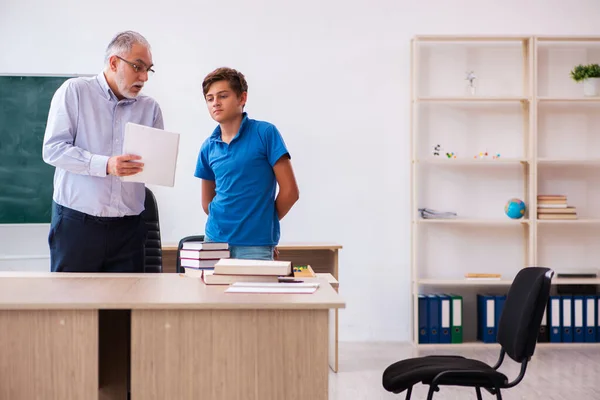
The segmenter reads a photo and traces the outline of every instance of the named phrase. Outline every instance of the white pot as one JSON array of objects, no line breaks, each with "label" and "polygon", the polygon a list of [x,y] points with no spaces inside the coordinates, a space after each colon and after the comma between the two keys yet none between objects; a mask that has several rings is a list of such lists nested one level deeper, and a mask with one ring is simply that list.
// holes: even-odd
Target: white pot
[{"label": "white pot", "polygon": [[589,78],[584,80],[583,84],[584,90],[584,95],[587,96],[598,96],[600,91],[600,78]]}]

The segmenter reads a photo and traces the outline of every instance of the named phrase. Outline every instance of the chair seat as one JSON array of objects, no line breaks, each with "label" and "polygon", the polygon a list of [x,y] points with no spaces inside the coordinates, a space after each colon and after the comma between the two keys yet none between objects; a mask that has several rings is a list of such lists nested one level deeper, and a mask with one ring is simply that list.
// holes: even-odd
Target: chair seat
[{"label": "chair seat", "polygon": [[503,374],[495,370],[490,366],[480,361],[459,356],[427,356],[423,357],[401,360],[391,365],[384,371],[383,378],[383,386],[388,392],[399,393],[420,382],[428,386],[439,373],[450,370],[473,371],[483,375],[457,379],[454,375],[452,379],[444,380],[440,380],[439,384],[448,384],[459,386],[501,387],[508,382],[507,377]]}]

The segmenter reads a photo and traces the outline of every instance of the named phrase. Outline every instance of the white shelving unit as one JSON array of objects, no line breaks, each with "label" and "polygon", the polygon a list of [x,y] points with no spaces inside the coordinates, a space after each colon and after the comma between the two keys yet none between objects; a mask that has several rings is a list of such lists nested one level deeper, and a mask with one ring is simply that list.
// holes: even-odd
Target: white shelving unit
[{"label": "white shelving unit", "polygon": [[[597,268],[600,257],[600,97],[584,97],[583,88],[572,80],[569,73],[577,64],[600,63],[600,37],[498,36],[418,36],[412,39],[411,94],[411,141],[412,281],[413,343],[418,345],[418,293],[464,293],[463,345],[474,345],[476,330],[476,315],[468,315],[476,293],[505,293],[516,273],[522,268],[533,265],[544,265],[554,269]],[[537,194],[566,194],[569,204],[577,208],[578,220],[537,220]],[[504,215],[504,206],[509,198],[519,198],[527,204],[527,210],[523,219],[513,220]],[[457,212],[456,219],[431,220],[420,218],[419,208]],[[467,272],[502,273],[501,280],[474,281],[463,279]],[[552,285],[565,284],[600,285],[600,279],[565,280],[555,279]],[[475,73],[475,94],[468,87],[466,77],[469,70]],[[488,157],[479,157],[487,151]]]}]

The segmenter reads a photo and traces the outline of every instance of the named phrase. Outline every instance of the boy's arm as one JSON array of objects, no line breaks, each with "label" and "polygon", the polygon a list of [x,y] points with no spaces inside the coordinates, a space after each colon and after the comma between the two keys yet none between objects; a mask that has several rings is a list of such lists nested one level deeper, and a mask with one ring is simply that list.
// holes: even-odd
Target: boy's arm
[{"label": "boy's arm", "polygon": [[202,206],[204,211],[208,216],[209,212],[209,205],[215,196],[216,192],[214,191],[216,186],[215,181],[202,179]]},{"label": "boy's arm", "polygon": [[299,189],[294,174],[290,158],[286,155],[284,155],[276,162],[273,168],[277,182],[279,186],[279,192],[276,198],[275,202],[279,220],[281,220],[289,211],[299,198]]}]

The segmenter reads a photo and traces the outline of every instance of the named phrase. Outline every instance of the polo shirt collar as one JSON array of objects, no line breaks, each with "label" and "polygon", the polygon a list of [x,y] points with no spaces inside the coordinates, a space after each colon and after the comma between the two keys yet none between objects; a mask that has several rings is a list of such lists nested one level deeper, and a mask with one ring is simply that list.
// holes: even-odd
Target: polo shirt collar
[{"label": "polo shirt collar", "polygon": [[[232,140],[232,142],[241,135],[245,128],[248,123],[248,117],[247,112],[243,112],[242,117],[242,123],[241,121],[240,127],[237,134],[236,134]],[[220,125],[216,125],[218,126],[216,127],[211,135],[211,139],[215,141],[222,141],[221,138],[221,129]]]}]

